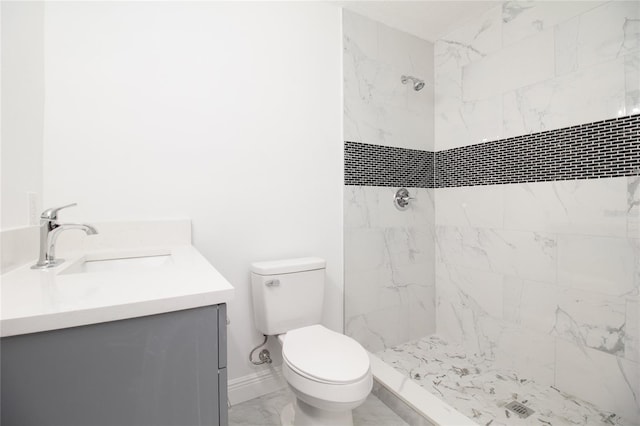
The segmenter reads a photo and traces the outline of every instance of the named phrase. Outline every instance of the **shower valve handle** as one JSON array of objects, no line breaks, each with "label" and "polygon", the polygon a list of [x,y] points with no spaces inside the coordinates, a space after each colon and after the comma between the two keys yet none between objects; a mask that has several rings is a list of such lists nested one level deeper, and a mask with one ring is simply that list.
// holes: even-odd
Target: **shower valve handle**
[{"label": "shower valve handle", "polygon": [[401,188],[394,194],[394,203],[396,207],[400,210],[405,210],[408,208],[410,201],[415,199],[415,197],[411,197],[407,189],[405,188]]}]

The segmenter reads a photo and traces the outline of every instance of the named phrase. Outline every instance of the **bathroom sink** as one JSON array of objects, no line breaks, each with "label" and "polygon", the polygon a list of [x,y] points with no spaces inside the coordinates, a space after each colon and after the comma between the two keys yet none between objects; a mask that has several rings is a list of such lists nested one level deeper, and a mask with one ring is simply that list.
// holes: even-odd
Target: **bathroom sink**
[{"label": "bathroom sink", "polygon": [[85,258],[73,264],[61,272],[62,275],[67,274],[92,273],[99,272],[127,272],[144,269],[156,268],[166,266],[173,263],[172,257],[170,252],[164,253],[156,253],[148,255],[115,257],[105,258]]}]

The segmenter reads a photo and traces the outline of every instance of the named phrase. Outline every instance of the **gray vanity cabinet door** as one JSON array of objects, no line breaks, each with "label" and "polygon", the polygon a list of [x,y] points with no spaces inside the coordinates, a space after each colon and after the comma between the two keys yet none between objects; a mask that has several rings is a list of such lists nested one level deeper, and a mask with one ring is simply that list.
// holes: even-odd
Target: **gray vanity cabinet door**
[{"label": "gray vanity cabinet door", "polygon": [[79,327],[3,338],[1,342],[1,399],[0,414],[2,426],[36,426],[40,425],[83,426],[168,425],[175,426],[218,425],[220,416],[219,396],[218,327],[218,306],[200,308]]}]

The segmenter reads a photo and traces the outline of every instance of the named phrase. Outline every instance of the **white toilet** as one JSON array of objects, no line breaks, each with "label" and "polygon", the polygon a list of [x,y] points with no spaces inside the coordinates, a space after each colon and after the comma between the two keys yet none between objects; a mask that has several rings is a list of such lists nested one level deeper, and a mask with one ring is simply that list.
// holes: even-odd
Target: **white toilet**
[{"label": "white toilet", "polygon": [[319,324],[322,314],[326,262],[322,259],[313,257],[286,260],[252,263],[251,270],[255,325],[264,335],[277,336],[282,345],[283,363],[283,375],[297,398],[295,402],[285,407],[281,415],[282,425],[309,426],[353,426],[352,411],[366,399],[372,388],[373,381],[368,354],[360,344],[351,338],[328,329]]}]

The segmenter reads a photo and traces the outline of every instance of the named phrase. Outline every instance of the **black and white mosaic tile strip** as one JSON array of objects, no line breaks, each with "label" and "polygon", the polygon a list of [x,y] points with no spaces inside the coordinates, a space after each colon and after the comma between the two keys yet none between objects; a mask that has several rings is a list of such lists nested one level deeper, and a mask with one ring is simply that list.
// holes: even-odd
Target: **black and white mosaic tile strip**
[{"label": "black and white mosaic tile strip", "polygon": [[434,187],[434,152],[399,148],[346,141],[345,146],[345,185],[366,186],[377,186],[398,187],[402,186],[427,188]]},{"label": "black and white mosaic tile strip", "polygon": [[640,115],[633,115],[591,123],[435,152],[412,150],[351,142],[345,142],[345,184],[369,186],[448,187],[599,178],[640,175]]},{"label": "black and white mosaic tile strip", "polygon": [[640,174],[640,115],[629,116],[505,139],[437,152],[435,156],[435,187],[466,186],[599,178],[627,176]]}]

